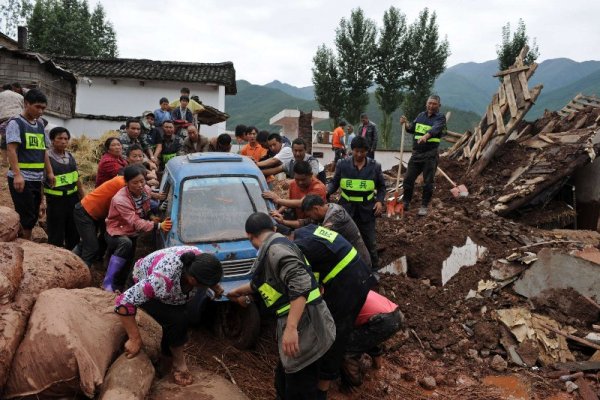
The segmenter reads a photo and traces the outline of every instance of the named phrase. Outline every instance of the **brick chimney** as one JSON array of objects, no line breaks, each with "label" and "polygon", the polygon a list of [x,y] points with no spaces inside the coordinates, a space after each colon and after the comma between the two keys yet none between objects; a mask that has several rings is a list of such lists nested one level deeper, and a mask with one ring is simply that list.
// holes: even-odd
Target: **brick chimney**
[{"label": "brick chimney", "polygon": [[18,26],[18,41],[17,39],[18,44],[18,48],[21,50],[27,50],[27,42],[28,34],[27,27],[25,26]]}]

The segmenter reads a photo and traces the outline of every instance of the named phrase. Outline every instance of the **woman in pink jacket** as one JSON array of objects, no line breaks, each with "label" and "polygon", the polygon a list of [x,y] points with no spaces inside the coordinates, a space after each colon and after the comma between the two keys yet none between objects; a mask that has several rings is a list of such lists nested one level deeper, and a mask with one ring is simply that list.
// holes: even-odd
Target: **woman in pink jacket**
[{"label": "woman in pink jacket", "polygon": [[171,229],[172,224],[169,218],[162,222],[156,222],[150,219],[150,190],[146,184],[143,167],[135,165],[125,167],[124,174],[126,186],[119,190],[112,199],[106,223],[106,231],[105,236],[109,254],[111,254],[102,288],[108,291],[115,291],[115,277],[119,275],[121,283],[128,274],[119,274],[125,265],[132,260],[135,253],[136,241],[138,235],[144,232],[150,232],[157,228],[167,232]]}]

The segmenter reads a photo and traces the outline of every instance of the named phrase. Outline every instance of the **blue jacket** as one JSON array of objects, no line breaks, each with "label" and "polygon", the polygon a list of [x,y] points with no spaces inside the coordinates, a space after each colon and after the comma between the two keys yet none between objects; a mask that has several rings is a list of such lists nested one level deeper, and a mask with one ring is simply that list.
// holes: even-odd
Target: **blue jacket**
[{"label": "blue jacket", "polygon": [[178,107],[173,110],[171,115],[173,120],[185,120],[188,122],[192,123],[193,121],[193,117],[192,113],[189,109],[186,109],[185,115],[182,116],[181,112],[181,108]]}]

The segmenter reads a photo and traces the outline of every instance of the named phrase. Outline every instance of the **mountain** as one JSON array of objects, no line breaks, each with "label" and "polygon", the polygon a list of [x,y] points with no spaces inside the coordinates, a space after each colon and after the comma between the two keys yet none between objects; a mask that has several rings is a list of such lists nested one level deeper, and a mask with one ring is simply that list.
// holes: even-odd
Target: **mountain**
[{"label": "mountain", "polygon": [[291,96],[302,99],[307,100],[314,100],[314,87],[312,86],[304,87],[300,88],[290,85],[286,83],[283,83],[278,80],[275,80],[263,86],[270,88],[280,90],[285,93]]},{"label": "mountain", "polygon": [[[527,115],[527,119],[534,119],[540,116],[546,108],[553,110],[559,109],[566,105],[577,93],[597,94],[597,87],[600,83],[599,77],[593,73],[600,71],[600,61],[592,61],[578,62],[565,58],[558,58],[546,60],[540,63],[535,73],[529,81],[531,87],[541,83],[545,86],[536,105]],[[458,64],[447,69],[436,81],[434,89],[442,98],[442,103],[449,106],[472,111],[482,114],[487,107],[493,94],[498,90],[499,80],[492,76],[498,71],[497,60],[492,60],[482,63],[466,63]]]},{"label": "mountain", "polygon": [[[274,132],[280,131],[280,126],[269,126],[269,119],[284,109],[298,109],[306,112],[319,109],[317,102],[313,100],[306,100],[292,96],[279,89],[258,85],[254,85],[244,80],[237,80],[238,93],[234,96],[226,96],[226,110],[230,117],[227,122],[227,130],[233,130],[237,124],[254,125],[260,130],[264,129]],[[478,122],[480,115],[471,112],[445,107],[442,111],[452,111],[452,117],[449,123],[449,129],[458,132],[464,132]],[[372,121],[379,125],[381,119],[381,113],[376,103],[373,92],[370,96],[370,103],[366,110]],[[393,125],[392,130],[394,134],[393,147],[399,147],[399,136],[400,130],[398,121],[401,114],[399,109],[393,116]],[[325,121],[318,124],[315,128],[321,130],[331,130],[331,121]]]}]

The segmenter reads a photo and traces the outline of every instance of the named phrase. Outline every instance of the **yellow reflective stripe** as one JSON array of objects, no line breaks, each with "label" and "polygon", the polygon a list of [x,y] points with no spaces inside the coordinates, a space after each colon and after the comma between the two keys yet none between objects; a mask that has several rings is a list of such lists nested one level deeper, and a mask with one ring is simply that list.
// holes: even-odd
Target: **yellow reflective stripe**
[{"label": "yellow reflective stripe", "polygon": [[174,153],[169,153],[171,154],[163,154],[162,157],[163,162],[167,162],[171,159],[175,157],[178,154]]},{"label": "yellow reflective stripe", "polygon": [[358,254],[356,249],[353,247],[351,251],[331,270],[323,280],[323,284],[325,284],[339,274],[356,256]]},{"label": "yellow reflective stripe", "polygon": [[270,307],[283,295],[280,293],[270,285],[265,282],[258,289],[261,296],[267,307]]},{"label": "yellow reflective stripe", "polygon": [[43,163],[24,163],[18,162],[19,168],[28,169],[44,169],[45,164]]},{"label": "yellow reflective stripe", "polygon": [[25,148],[29,150],[46,150],[45,141],[45,135],[42,133],[34,133],[28,132],[24,134],[25,138]]},{"label": "yellow reflective stripe", "polygon": [[434,142],[439,143],[440,141],[440,139],[438,138],[431,138],[426,141],[428,142]]},{"label": "yellow reflective stripe", "polygon": [[347,190],[368,192],[375,190],[375,181],[371,180],[351,179],[345,178],[340,179],[340,186],[342,190],[347,189]]},{"label": "yellow reflective stripe", "polygon": [[43,191],[46,194],[57,196],[70,195],[75,193],[79,190],[75,187],[65,192],[51,189],[47,188],[44,188]]},{"label": "yellow reflective stripe", "polygon": [[415,133],[419,134],[420,132],[421,136],[429,132],[432,128],[433,127],[425,124],[417,123],[415,126]]},{"label": "yellow reflective stripe", "polygon": [[316,230],[312,233],[316,236],[327,240],[332,244],[337,237],[338,233],[321,226],[318,226]]},{"label": "yellow reflective stripe", "polygon": [[59,187],[73,184],[77,182],[79,176],[77,171],[73,171],[71,172],[59,175],[56,176],[56,182],[55,187]]},{"label": "yellow reflective stripe", "polygon": [[313,272],[313,274],[317,283],[319,283],[320,273],[318,272]]},{"label": "yellow reflective stripe", "polygon": [[370,200],[374,197],[374,193],[372,193],[368,196],[366,198],[361,196],[350,196],[345,193],[342,190],[341,195],[342,197],[348,201],[353,202],[362,202],[365,200]]},{"label": "yellow reflective stripe", "polygon": [[[310,292],[308,297],[306,301],[306,305],[317,299],[320,297],[320,292],[319,288],[315,288]],[[279,308],[276,312],[277,316],[281,316],[285,314],[290,310],[291,306],[290,303]]]}]

